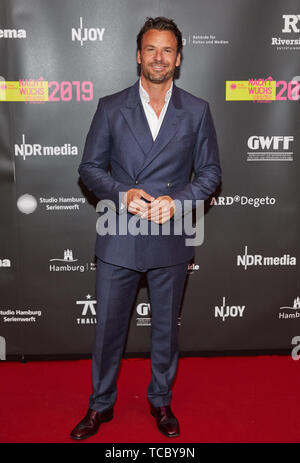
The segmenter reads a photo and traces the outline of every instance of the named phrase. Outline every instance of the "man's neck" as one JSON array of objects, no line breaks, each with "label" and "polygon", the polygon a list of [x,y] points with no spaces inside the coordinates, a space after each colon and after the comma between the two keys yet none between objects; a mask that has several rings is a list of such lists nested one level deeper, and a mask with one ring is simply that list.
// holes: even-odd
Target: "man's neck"
[{"label": "man's neck", "polygon": [[172,79],[167,80],[166,82],[160,83],[154,83],[148,80],[142,75],[141,76],[141,82],[142,86],[147,92],[150,98],[150,102],[154,104],[164,104],[166,94],[170,88],[172,84]]}]

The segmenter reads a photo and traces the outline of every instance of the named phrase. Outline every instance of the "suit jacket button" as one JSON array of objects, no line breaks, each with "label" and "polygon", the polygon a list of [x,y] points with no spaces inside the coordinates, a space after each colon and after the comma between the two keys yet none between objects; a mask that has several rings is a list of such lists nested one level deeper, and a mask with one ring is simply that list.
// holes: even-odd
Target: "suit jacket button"
[{"label": "suit jacket button", "polygon": [[171,183],[167,183],[167,187],[171,187]]},{"label": "suit jacket button", "polygon": [[137,180],[136,179],[135,184],[139,184],[139,181]]}]

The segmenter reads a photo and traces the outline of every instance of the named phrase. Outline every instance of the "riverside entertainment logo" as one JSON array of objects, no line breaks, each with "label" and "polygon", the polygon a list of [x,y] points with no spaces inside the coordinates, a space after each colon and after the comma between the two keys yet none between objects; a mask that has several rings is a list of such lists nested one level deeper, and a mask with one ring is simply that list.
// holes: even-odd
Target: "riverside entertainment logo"
[{"label": "riverside entertainment logo", "polygon": [[276,47],[277,50],[300,50],[300,14],[283,14],[282,16],[283,26],[281,32],[285,34],[292,34],[290,35],[282,37],[271,37],[271,45]]},{"label": "riverside entertainment logo", "polygon": [[293,150],[291,149],[291,145],[294,141],[294,136],[285,135],[267,136],[252,135],[248,138],[247,142],[247,146],[250,151],[247,152],[247,161],[293,161]]},{"label": "riverside entertainment logo", "polygon": [[237,255],[237,266],[242,267],[246,270],[252,266],[261,266],[265,267],[276,266],[296,266],[296,257],[290,256],[289,254],[285,254],[280,257],[265,257],[261,255],[257,254],[252,255],[248,253],[248,246],[245,246],[245,250],[243,255]]},{"label": "riverside entertainment logo", "polygon": [[71,31],[72,41],[79,41],[82,47],[84,42],[89,41],[95,42],[96,41],[103,41],[103,37],[105,30],[105,28],[91,28],[83,27],[83,19],[81,16],[79,22],[81,27],[77,28],[72,28]]},{"label": "riverside entertainment logo", "polygon": [[69,156],[78,156],[78,147],[70,144],[72,143],[66,143],[62,146],[43,146],[40,144],[32,144],[26,143],[24,134],[22,134],[22,145],[16,144],[14,145],[15,151],[15,157],[21,156],[25,161],[27,157],[42,157],[46,156],[46,157]]}]

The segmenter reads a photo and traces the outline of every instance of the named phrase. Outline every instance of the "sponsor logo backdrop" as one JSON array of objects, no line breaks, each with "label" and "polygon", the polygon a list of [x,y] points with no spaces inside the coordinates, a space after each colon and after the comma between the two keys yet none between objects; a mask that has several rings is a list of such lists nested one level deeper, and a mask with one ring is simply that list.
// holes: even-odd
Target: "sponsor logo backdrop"
[{"label": "sponsor logo backdrop", "polygon": [[[181,354],[250,353],[287,352],[291,350],[293,336],[300,334],[299,239],[300,234],[299,203],[300,127],[299,123],[300,39],[300,8],[298,0],[242,0],[165,1],[133,0],[26,0],[13,0],[0,3],[0,115],[1,131],[0,154],[0,273],[1,289],[0,312],[0,360],[33,357],[82,357],[91,354],[96,313],[94,241],[96,233],[96,200],[79,181],[77,171],[87,133],[99,98],[132,85],[137,79],[135,38],[146,17],[162,15],[175,19],[184,35],[183,61],[176,85],[209,101],[217,129],[224,182],[205,204],[205,242],[196,249],[195,259],[189,266],[185,294],[178,322]],[[149,355],[151,340],[151,305],[143,278],[132,313],[125,355]]]}]

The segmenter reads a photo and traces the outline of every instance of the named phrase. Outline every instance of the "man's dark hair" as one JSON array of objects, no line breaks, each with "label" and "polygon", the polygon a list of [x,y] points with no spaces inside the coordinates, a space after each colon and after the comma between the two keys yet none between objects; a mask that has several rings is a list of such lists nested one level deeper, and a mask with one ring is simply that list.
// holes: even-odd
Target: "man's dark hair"
[{"label": "man's dark hair", "polygon": [[158,17],[154,18],[148,17],[144,25],[140,31],[137,36],[137,49],[141,52],[142,41],[143,35],[148,31],[152,29],[163,31],[167,30],[173,32],[176,38],[177,42],[177,53],[181,52],[183,46],[182,39],[182,34],[173,20],[163,17]]}]

